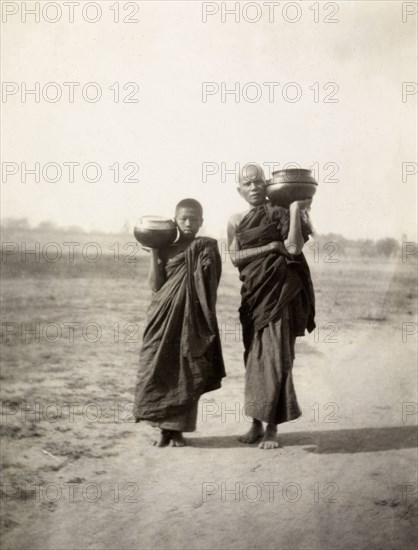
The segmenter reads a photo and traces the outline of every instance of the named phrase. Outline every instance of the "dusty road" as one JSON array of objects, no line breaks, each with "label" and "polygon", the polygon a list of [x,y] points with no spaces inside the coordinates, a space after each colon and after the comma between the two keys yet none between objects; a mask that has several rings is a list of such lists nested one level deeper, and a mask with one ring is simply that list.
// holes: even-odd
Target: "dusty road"
[{"label": "dusty road", "polygon": [[[230,269],[224,277],[218,314],[231,333],[224,335],[224,348],[228,375],[220,391],[205,395],[200,404],[198,431],[189,440],[189,447],[158,449],[150,445],[154,431],[145,425],[132,423],[128,405],[133,385],[138,346],[89,348],[89,354],[75,346],[45,352],[41,342],[35,350],[41,360],[35,373],[23,377],[28,348],[8,346],[6,360],[15,360],[14,368],[4,374],[10,386],[2,401],[10,402],[17,393],[23,398],[63,400],[75,395],[82,401],[122,399],[122,405],[96,423],[77,413],[72,421],[61,417],[51,421],[24,423],[14,414],[5,419],[6,441],[3,499],[6,520],[2,548],[9,549],[282,549],[416,549],[417,490],[416,467],[416,336],[402,340],[402,323],[413,322],[409,277],[403,272],[360,266],[339,274],[352,282],[351,287],[327,292],[324,266],[314,266],[314,278],[317,288],[319,330],[298,342],[294,374],[297,393],[304,417],[279,429],[281,448],[267,451],[239,443],[236,438],[250,425],[242,407],[243,385],[242,348],[234,333],[237,300],[235,275]],[[82,307],[82,296],[90,293],[87,282],[79,281],[79,297],[72,300],[72,307]],[[101,293],[106,293],[111,282],[101,283]],[[104,310],[112,305],[102,299],[99,307]],[[64,310],[68,306],[56,286]],[[21,298],[27,306],[31,292]]]}]

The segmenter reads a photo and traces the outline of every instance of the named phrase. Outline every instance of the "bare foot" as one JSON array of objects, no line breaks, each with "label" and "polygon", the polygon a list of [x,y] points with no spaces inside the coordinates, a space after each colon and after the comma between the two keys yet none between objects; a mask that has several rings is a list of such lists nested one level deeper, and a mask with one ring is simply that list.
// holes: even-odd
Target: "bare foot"
[{"label": "bare foot", "polygon": [[171,445],[174,447],[181,447],[186,446],[186,442],[183,437],[182,432],[174,431],[172,433],[171,441]]},{"label": "bare foot", "polygon": [[172,438],[173,433],[169,430],[161,429],[160,439],[158,440],[153,442],[153,445],[159,447],[163,447],[168,446]]},{"label": "bare foot", "polygon": [[258,447],[262,449],[271,449],[278,448],[279,444],[277,440],[277,426],[273,424],[268,424],[266,430],[265,434],[263,438]]},{"label": "bare foot", "polygon": [[254,419],[252,425],[252,426],[248,432],[242,436],[238,438],[239,441],[248,444],[254,443],[260,439],[264,434],[263,426],[261,421]]}]

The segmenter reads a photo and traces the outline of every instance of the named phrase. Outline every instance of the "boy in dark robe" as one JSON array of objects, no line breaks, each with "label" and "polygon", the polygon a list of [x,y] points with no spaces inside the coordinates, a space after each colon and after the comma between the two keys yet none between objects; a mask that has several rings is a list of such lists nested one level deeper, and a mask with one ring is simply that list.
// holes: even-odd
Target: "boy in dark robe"
[{"label": "boy in dark robe", "polygon": [[175,243],[163,249],[151,249],[151,261],[148,281],[153,291],[152,299],[148,312],[148,323],[144,333],[135,396],[135,421],[145,420],[161,429],[161,438],[153,444],[161,447],[166,445],[181,446],[186,445],[181,432],[193,432],[196,428],[198,400],[202,394],[221,387],[221,380],[225,375],[220,339],[216,316],[216,296],[221,273],[221,260],[216,240],[208,237],[195,237],[203,222],[202,206],[195,199],[184,199],[176,206],[175,219],[180,236]]},{"label": "boy in dark robe", "polygon": [[[240,320],[243,328],[244,360],[246,369],[245,388],[245,410],[247,415],[253,418],[252,428],[240,440],[246,443],[253,443],[262,438],[259,448],[269,449],[277,447],[277,424],[297,419],[301,414],[293,384],[292,373],[295,340],[297,336],[303,336],[306,328],[310,333],[315,327],[314,318],[314,294],[308,265],[302,252],[303,246],[312,231],[305,210],[310,207],[311,200],[293,202],[288,209],[273,205],[266,199],[266,180],[263,172],[258,165],[246,165],[240,173],[238,193],[251,205],[249,210],[231,217],[228,224],[228,246],[233,264],[238,267],[242,284],[241,295]],[[265,432],[262,421],[268,424]]]}]

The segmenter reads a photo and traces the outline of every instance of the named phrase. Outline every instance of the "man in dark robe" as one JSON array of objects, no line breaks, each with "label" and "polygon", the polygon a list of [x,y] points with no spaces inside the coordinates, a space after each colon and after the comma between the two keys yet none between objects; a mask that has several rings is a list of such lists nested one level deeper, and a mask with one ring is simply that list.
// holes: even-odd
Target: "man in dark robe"
[{"label": "man in dark robe", "polygon": [[[252,429],[239,440],[250,444],[262,438],[260,448],[274,448],[278,446],[276,438],[277,424],[296,419],[301,415],[294,388],[292,374],[295,340],[297,336],[303,336],[306,328],[310,333],[315,327],[314,318],[314,294],[308,265],[302,251],[304,243],[308,240],[311,229],[304,212],[310,206],[311,200],[293,202],[288,209],[273,205],[266,199],[266,180],[260,167],[256,165],[246,165],[240,175],[239,194],[251,205],[249,210],[231,217],[228,226],[228,245],[233,264],[238,267],[242,283],[240,317],[243,329],[244,359],[246,369],[245,392],[245,413],[253,419]],[[263,421],[268,424],[264,433]]]},{"label": "man in dark robe", "polygon": [[221,260],[216,240],[206,237],[195,237],[203,221],[202,205],[193,199],[185,199],[176,206],[175,220],[179,231],[179,239],[167,249],[151,249],[149,284],[154,292],[148,312],[148,323],[144,333],[135,396],[135,421],[145,420],[161,429],[161,439],[154,443],[159,446],[182,446],[186,443],[181,432],[193,432],[196,428],[198,400],[202,394],[221,387],[221,380],[225,375],[220,339],[216,316],[216,296],[221,273]]}]

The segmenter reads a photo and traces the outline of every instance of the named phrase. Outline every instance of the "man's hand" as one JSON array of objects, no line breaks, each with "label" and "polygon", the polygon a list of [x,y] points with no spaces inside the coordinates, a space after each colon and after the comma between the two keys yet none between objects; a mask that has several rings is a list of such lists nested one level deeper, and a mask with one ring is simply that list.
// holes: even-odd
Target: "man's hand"
[{"label": "man's hand", "polygon": [[290,205],[289,209],[300,209],[298,210],[310,209],[312,202],[312,197],[308,199],[300,200],[292,202]]},{"label": "man's hand", "polygon": [[273,252],[283,252],[283,249],[286,250],[284,247],[283,243],[282,243],[279,241],[271,241],[273,242],[269,243],[270,250]]},{"label": "man's hand", "polygon": [[288,251],[286,247],[283,242],[277,241],[272,241],[268,246],[270,247],[270,251],[279,254],[283,255],[289,258],[293,257],[292,256]]},{"label": "man's hand", "polygon": [[291,255],[299,255],[302,251],[304,245],[304,241],[301,229],[301,214],[304,210],[308,210],[310,207],[312,202],[312,198],[296,201],[295,201],[290,204],[289,211],[290,216],[289,231],[287,239],[284,242],[286,249]]}]

